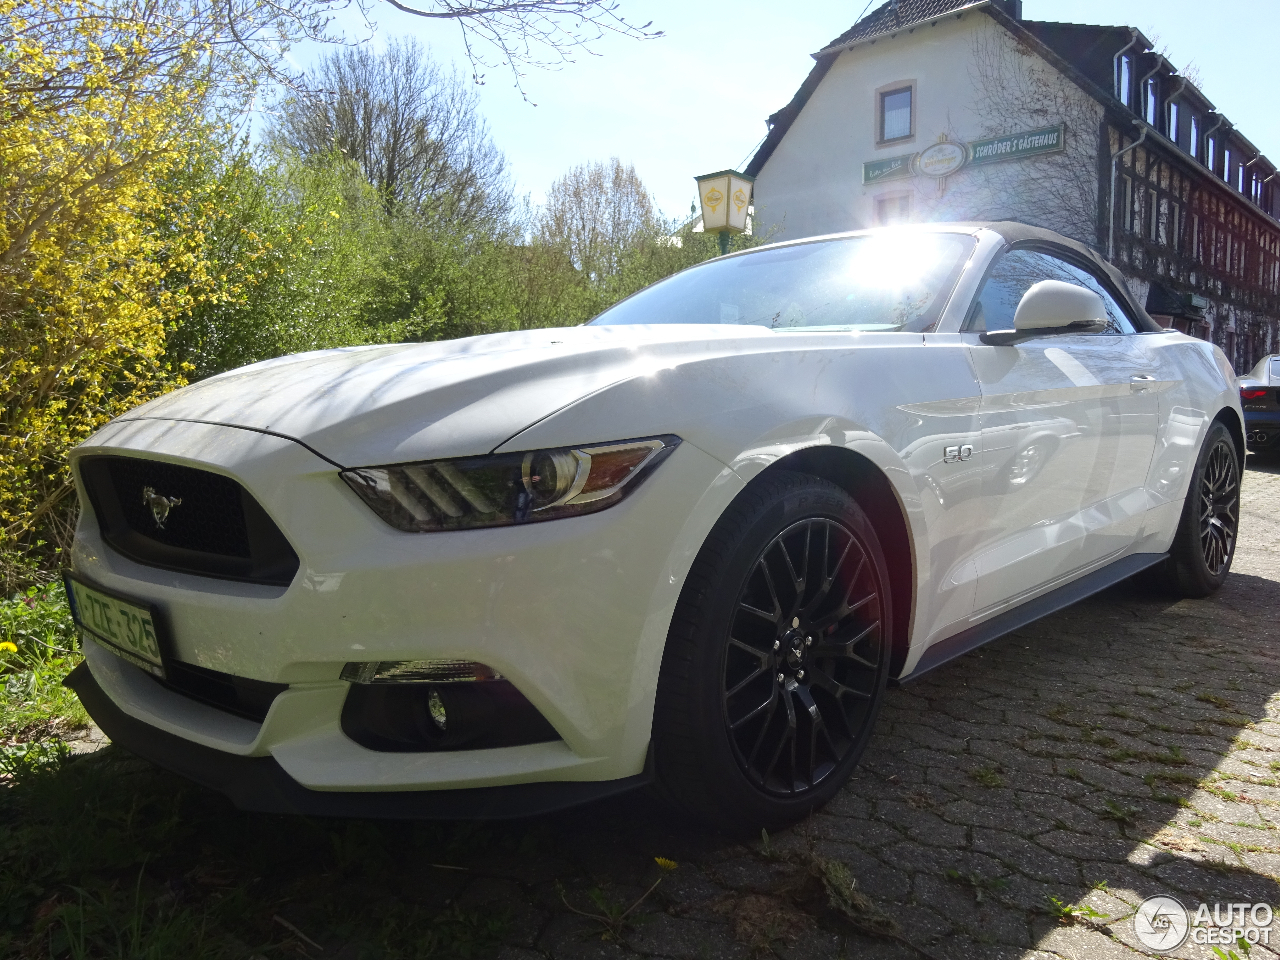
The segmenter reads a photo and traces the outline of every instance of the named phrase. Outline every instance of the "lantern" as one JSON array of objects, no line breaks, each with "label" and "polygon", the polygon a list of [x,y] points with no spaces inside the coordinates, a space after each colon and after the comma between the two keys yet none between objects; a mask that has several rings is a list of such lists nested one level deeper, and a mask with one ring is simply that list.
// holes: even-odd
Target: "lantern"
[{"label": "lantern", "polygon": [[731,234],[746,232],[748,212],[751,201],[754,178],[732,170],[696,177],[701,205],[704,231],[719,234],[721,253],[727,253]]}]

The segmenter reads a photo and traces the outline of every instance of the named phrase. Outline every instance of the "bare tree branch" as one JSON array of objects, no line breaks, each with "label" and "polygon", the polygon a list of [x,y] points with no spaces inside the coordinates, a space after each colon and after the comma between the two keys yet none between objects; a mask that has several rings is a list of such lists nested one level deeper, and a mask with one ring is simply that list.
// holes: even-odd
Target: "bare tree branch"
[{"label": "bare tree branch", "polygon": [[980,96],[973,107],[983,125],[982,136],[999,136],[1019,132],[1030,122],[1049,126],[1061,123],[1065,126],[1064,152],[1021,161],[991,164],[971,169],[969,176],[982,178],[994,206],[982,214],[992,219],[1008,218],[1031,221],[1089,244],[1097,243],[1098,163],[1098,132],[1101,119],[1101,106],[1047,65],[1038,55],[1002,31],[992,31],[975,37],[970,72]]},{"label": "bare tree branch", "polygon": [[[68,15],[62,6],[51,8],[33,0],[17,0],[16,7],[0,18],[0,48],[14,48],[19,39],[69,46],[85,24],[105,24],[122,42],[103,46],[94,56],[125,71],[113,81],[127,84],[136,57],[129,55],[131,39],[145,35],[150,64],[167,68],[151,75],[153,83],[182,76],[188,83],[201,72],[192,68],[192,59],[200,62],[212,96],[230,99],[233,110],[251,102],[262,82],[277,83],[294,92],[305,91],[304,77],[284,57],[289,47],[305,41],[343,45],[349,43],[332,27],[335,16],[355,3],[372,32],[372,16],[380,0],[85,0],[76,15]],[[435,21],[451,21],[459,26],[474,80],[482,84],[485,70],[509,68],[523,97],[526,68],[554,69],[571,62],[580,51],[592,55],[591,44],[610,34],[644,41],[664,35],[649,24],[635,25],[621,14],[619,0],[429,0],[418,4],[384,0],[401,11]],[[67,100],[90,95],[74,62],[57,74],[46,77],[38,89],[4,89],[0,111],[12,106],[13,97],[32,94]]]},{"label": "bare tree branch", "polygon": [[[525,67],[552,69],[573,61],[573,54],[579,50],[592,55],[589,45],[610,33],[638,40],[656,39],[664,35],[662,31],[651,29],[653,21],[637,26],[621,15],[619,0],[521,0],[478,2],[467,0],[432,0],[426,5],[415,5],[396,0],[384,0],[402,12],[430,19],[452,20],[459,25],[465,50],[476,82],[484,83],[482,70],[504,65],[512,70],[517,88],[527,100],[523,85]],[[496,51],[496,60],[478,51],[486,47]],[[371,10],[371,0],[360,0],[367,15]]]},{"label": "bare tree branch", "polygon": [[332,51],[324,55],[306,78],[307,87],[318,92],[296,95],[283,104],[270,131],[271,139],[306,156],[317,156],[335,149],[357,164],[389,209],[428,219],[443,219],[466,230],[487,229],[505,222],[511,203],[511,191],[504,158],[494,145],[479,114],[475,90],[436,63],[415,40],[393,40],[380,55],[365,47]]},{"label": "bare tree branch", "polygon": [[658,217],[651,197],[632,165],[625,165],[616,157],[605,163],[592,163],[574,167],[552,185],[537,224],[538,237],[543,242],[564,252],[578,269],[591,279],[602,280],[615,274],[621,266],[621,256],[635,238],[652,231],[658,224]]}]

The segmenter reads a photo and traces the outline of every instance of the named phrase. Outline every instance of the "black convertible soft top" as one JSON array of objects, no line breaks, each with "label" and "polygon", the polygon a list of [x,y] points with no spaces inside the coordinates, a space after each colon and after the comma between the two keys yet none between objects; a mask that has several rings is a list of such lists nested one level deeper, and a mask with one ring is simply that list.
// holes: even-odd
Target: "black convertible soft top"
[{"label": "black convertible soft top", "polygon": [[1078,258],[1085,261],[1108,278],[1113,295],[1123,299],[1130,308],[1139,328],[1148,332],[1161,332],[1165,329],[1154,321],[1134,296],[1121,272],[1089,246],[1067,238],[1050,230],[1015,221],[995,221],[975,224],[975,227],[987,229],[999,234],[1010,244],[1031,244],[1060,247],[1068,250]]}]

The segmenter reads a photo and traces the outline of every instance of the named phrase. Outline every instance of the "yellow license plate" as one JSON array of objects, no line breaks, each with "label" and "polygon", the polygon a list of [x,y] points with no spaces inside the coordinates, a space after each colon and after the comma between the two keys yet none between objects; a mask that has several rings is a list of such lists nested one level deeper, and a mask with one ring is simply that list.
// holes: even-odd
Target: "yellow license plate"
[{"label": "yellow license plate", "polygon": [[64,579],[73,618],[83,632],[118,655],[153,674],[164,676],[163,663],[153,612],[148,606],[113,595],[88,585],[68,574]]}]

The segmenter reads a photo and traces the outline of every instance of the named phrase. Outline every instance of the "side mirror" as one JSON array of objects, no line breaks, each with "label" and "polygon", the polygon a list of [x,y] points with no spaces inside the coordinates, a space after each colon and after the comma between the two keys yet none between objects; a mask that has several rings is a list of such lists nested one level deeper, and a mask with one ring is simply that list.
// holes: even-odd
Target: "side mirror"
[{"label": "side mirror", "polygon": [[996,331],[983,334],[981,340],[985,343],[999,345],[1009,344],[1039,336],[1069,333],[1091,333],[1105,329],[1108,321],[1105,306],[1100,296],[1087,288],[1056,280],[1043,280],[1031,286],[1021,299],[1014,316],[1014,330]]}]

